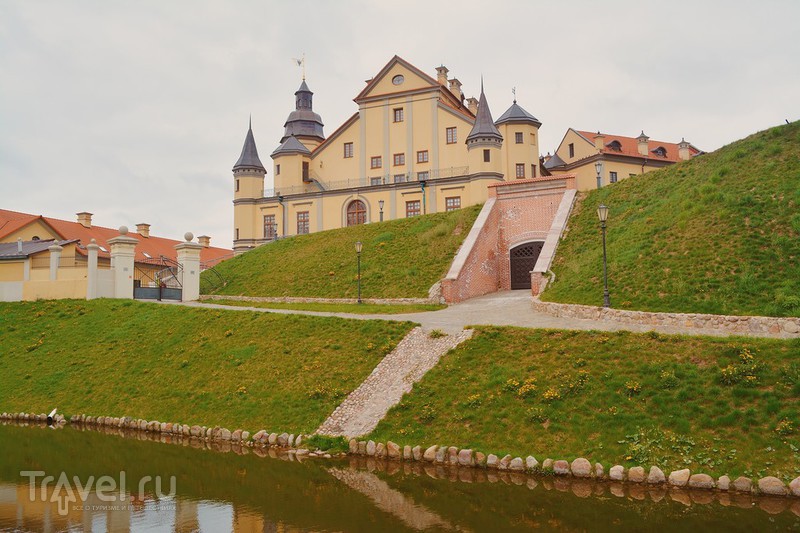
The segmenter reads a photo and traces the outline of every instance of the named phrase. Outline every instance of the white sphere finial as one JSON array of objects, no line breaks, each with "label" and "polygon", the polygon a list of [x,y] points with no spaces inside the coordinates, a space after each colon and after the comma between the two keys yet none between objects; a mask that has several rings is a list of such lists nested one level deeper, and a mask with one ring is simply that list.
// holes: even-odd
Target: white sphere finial
[{"label": "white sphere finial", "polygon": [[125,235],[129,232],[128,227],[123,225],[119,227],[119,231],[120,235]]},{"label": "white sphere finial", "polygon": [[96,239],[94,238],[92,238],[90,242],[92,244],[96,244]]},{"label": "white sphere finial", "polygon": [[193,240],[194,236],[192,232],[186,232],[184,235],[184,237],[186,242],[190,242]]}]

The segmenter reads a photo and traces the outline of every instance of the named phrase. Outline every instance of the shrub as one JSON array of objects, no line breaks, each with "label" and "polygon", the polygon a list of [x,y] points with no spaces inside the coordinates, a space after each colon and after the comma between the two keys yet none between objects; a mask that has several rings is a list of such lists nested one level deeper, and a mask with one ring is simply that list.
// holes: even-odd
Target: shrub
[{"label": "shrub", "polygon": [[674,371],[664,370],[660,372],[659,378],[662,389],[673,389],[680,383],[675,375]]},{"label": "shrub", "polygon": [[527,398],[533,396],[537,390],[536,381],[536,377],[532,377],[526,379],[522,385],[517,389],[517,396],[521,398]]},{"label": "shrub", "polygon": [[627,397],[631,398],[641,393],[641,386],[639,382],[631,380],[631,381],[626,382],[625,386]]},{"label": "shrub", "polygon": [[534,422],[543,423],[551,418],[544,410],[540,408],[535,408],[531,407],[526,412],[527,418],[530,422]]},{"label": "shrub", "polygon": [[429,338],[434,339],[442,338],[447,336],[447,334],[442,331],[438,329],[433,329],[429,334]]},{"label": "shrub", "polygon": [[743,383],[747,385],[756,385],[758,382],[758,375],[762,369],[762,365],[756,360],[754,354],[747,348],[743,348],[739,355],[739,361],[728,365],[720,370],[721,375],[720,377],[722,384],[730,386],[739,383]]},{"label": "shrub", "polygon": [[549,403],[556,401],[561,399],[561,395],[557,388],[549,387],[543,394],[542,398],[544,402]]},{"label": "shrub", "polygon": [[437,415],[436,410],[427,404],[423,406],[422,411],[419,416],[419,420],[424,423],[429,423],[435,419]]},{"label": "shrub", "polygon": [[792,434],[794,430],[793,422],[787,419],[782,419],[777,425],[774,429],[775,433],[776,433],[781,437],[785,437]]}]

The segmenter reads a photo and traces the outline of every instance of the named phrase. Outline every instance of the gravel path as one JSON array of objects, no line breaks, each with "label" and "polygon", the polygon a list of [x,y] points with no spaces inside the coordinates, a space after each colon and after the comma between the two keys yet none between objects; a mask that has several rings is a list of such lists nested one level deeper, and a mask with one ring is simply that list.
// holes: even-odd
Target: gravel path
[{"label": "gravel path", "polygon": [[[191,306],[288,314],[301,314],[319,316],[336,316],[349,319],[370,320],[374,319],[400,321],[408,321],[420,324],[428,330],[437,329],[453,334],[460,332],[467,326],[478,325],[493,325],[559,329],[644,332],[651,331],[667,334],[702,335],[713,336],[729,336],[730,332],[714,329],[684,328],[671,326],[626,324],[608,320],[595,320],[560,317],[532,310],[530,291],[524,290],[518,291],[503,291],[467,300],[437,311],[390,315],[360,314],[268,309],[253,307],[224,306],[217,304],[194,302],[185,303],[173,302],[178,304]],[[766,337],[780,338],[780,335],[762,335]]]},{"label": "gravel path", "polygon": [[419,380],[432,368],[447,351],[471,337],[473,330],[462,330],[457,333],[435,338],[431,338],[429,329],[418,327],[412,330],[397,346],[390,354],[386,355],[364,382],[341,403],[315,432],[326,435],[354,437],[364,435],[372,431],[386,414],[390,408],[399,402],[404,394],[411,390],[413,384]]}]

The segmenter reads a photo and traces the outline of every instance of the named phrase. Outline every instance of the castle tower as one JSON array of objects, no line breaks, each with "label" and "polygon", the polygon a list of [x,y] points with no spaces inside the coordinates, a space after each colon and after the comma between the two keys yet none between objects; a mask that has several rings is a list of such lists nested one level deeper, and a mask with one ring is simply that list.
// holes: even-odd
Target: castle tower
[{"label": "castle tower", "polygon": [[520,106],[515,98],[511,107],[502,114],[495,123],[504,139],[503,153],[505,178],[507,180],[539,177],[539,162],[538,131],[542,123]]},{"label": "castle tower", "polygon": [[266,171],[259,157],[252,129],[252,122],[250,122],[240,157],[233,167],[234,187],[234,251],[240,253],[256,246],[256,240],[261,238],[257,230],[257,222],[254,218],[255,214],[248,204],[264,196],[264,182]]},{"label": "castle tower", "polygon": [[284,135],[279,142],[283,143],[290,137],[294,137],[310,150],[314,149],[325,140],[323,129],[324,125],[320,116],[313,111],[313,94],[304,78],[299,88],[295,93],[296,99],[296,109],[290,113],[284,125],[285,129]]},{"label": "castle tower", "polygon": [[481,81],[481,90],[475,122],[473,127],[466,139],[469,169],[471,174],[489,172],[502,174],[503,170],[501,149],[503,142],[503,137],[494,124]]}]

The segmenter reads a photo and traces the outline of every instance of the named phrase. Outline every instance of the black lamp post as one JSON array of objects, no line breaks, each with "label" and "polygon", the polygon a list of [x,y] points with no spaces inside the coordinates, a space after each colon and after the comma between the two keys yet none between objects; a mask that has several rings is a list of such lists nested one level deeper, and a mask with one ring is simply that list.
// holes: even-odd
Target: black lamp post
[{"label": "black lamp post", "polygon": [[596,171],[597,177],[597,187],[599,190],[602,186],[602,178],[601,174],[603,166],[602,162],[598,161],[595,164]]},{"label": "black lamp post", "polygon": [[384,218],[383,214],[384,202],[385,204],[384,200],[379,200],[380,219],[379,217],[380,222],[383,222]]},{"label": "black lamp post", "polygon": [[358,298],[357,300],[358,304],[362,304],[361,293],[361,280],[360,269],[361,271],[360,262],[360,255],[362,250],[362,246],[363,246],[361,241],[357,241],[355,244],[355,248],[357,255],[357,272],[358,294]]},{"label": "black lamp post", "polygon": [[608,207],[602,203],[597,210],[598,217],[600,221],[602,233],[603,255],[603,268],[604,284],[603,307],[609,308],[611,307],[610,298],[608,287],[607,266],[606,243],[606,223],[608,216]]}]

